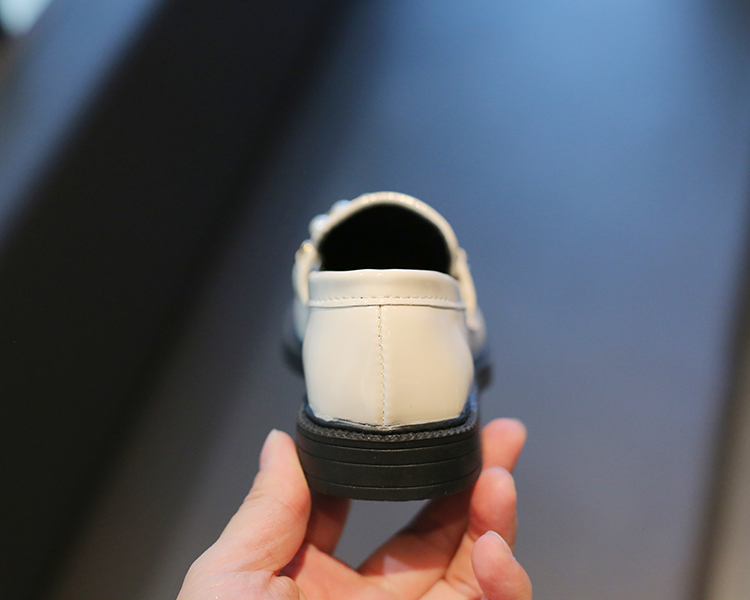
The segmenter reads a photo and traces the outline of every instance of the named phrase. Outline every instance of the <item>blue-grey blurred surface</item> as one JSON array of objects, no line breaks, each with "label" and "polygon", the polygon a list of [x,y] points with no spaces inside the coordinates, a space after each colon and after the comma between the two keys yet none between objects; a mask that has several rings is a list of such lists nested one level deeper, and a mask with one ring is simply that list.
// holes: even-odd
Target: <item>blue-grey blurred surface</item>
[{"label": "blue-grey blurred surface", "polygon": [[[291,292],[289,268],[309,219],[338,199],[385,188],[409,193],[433,205],[452,223],[469,257],[489,330],[494,363],[493,385],[483,397],[483,417],[515,416],[527,423],[530,439],[517,469],[521,528],[516,553],[531,575],[537,599],[683,599],[692,586],[715,433],[726,385],[728,350],[746,233],[750,123],[750,19],[747,4],[688,0],[518,3],[395,1],[360,3],[307,102],[288,129],[262,185],[246,192],[254,200],[237,224],[140,423],[110,477],[71,562],[50,598],[166,598],[175,596],[186,567],[215,538],[250,486],[263,437],[271,426],[291,431],[304,385],[284,365],[279,347],[279,330]],[[409,518],[418,504],[357,503],[337,555],[354,564]]]}]

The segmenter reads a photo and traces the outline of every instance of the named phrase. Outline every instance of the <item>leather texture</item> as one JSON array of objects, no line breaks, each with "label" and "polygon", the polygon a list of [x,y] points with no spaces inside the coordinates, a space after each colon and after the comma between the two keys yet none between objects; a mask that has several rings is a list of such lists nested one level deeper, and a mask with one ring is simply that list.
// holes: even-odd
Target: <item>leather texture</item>
[{"label": "leather texture", "polygon": [[[336,203],[329,214],[316,217],[311,224],[311,240],[306,240],[297,253],[293,276],[295,291],[294,315],[296,332],[302,341],[302,356],[309,404],[314,416],[325,421],[341,421],[385,428],[441,421],[458,417],[464,408],[474,380],[474,360],[484,345],[484,323],[478,307],[465,253],[459,246],[449,225],[434,209],[411,197],[391,192],[383,192]],[[399,203],[430,220],[444,237],[451,256],[450,274],[433,271],[408,269],[365,269],[346,271],[321,271],[317,248],[326,233],[351,215],[374,203]]]},{"label": "leather texture", "polygon": [[324,420],[337,419],[370,425],[391,426],[439,421],[455,417],[461,413],[472,385],[474,372],[465,319],[465,307],[460,298],[457,282],[450,276],[437,272],[402,270],[360,270],[348,272],[321,272],[310,275],[309,318],[303,345],[303,360],[309,403],[315,415]]}]

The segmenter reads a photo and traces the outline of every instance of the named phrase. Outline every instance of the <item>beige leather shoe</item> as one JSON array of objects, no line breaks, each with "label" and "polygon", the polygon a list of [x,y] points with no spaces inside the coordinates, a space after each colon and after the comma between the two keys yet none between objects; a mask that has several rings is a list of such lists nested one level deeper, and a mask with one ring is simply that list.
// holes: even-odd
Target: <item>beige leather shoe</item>
[{"label": "beige leather shoe", "polygon": [[485,331],[465,253],[459,246],[452,228],[434,209],[413,197],[393,192],[378,192],[335,203],[328,214],[315,217],[310,224],[311,237],[298,250],[292,276],[295,294],[293,312],[294,332],[301,351],[307,394],[298,418],[297,442],[300,459],[311,487],[325,493],[362,499],[407,500],[426,498],[457,492],[473,484],[481,469],[475,369],[484,357]]}]

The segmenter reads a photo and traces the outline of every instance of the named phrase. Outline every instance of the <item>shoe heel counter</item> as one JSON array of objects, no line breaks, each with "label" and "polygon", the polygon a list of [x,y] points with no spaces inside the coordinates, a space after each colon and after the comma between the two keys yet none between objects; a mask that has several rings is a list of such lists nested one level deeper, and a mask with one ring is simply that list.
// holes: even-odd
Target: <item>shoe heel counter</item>
[{"label": "shoe heel counter", "polygon": [[303,348],[303,359],[309,404],[315,414],[325,420],[338,419],[376,426],[400,425],[440,421],[456,417],[462,412],[473,382],[474,370],[464,315],[460,310],[423,306],[382,304],[378,305],[316,309],[311,311]]}]

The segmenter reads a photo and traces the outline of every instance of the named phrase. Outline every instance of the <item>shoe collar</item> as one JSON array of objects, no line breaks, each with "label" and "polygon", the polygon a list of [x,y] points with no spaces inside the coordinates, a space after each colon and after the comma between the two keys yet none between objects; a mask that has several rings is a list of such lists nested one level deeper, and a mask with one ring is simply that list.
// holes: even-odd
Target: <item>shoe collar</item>
[{"label": "shoe collar", "polygon": [[412,196],[395,192],[376,192],[362,195],[352,200],[341,200],[335,203],[327,213],[314,217],[310,223],[310,239],[304,241],[297,252],[293,274],[293,284],[298,301],[306,305],[309,299],[309,274],[320,267],[320,257],[318,250],[321,242],[332,229],[356,213],[374,205],[393,204],[414,211],[436,226],[444,238],[451,260],[449,274],[457,280],[466,311],[467,324],[470,329],[477,329],[481,327],[481,317],[477,310],[476,294],[465,251],[459,246],[455,233],[447,221],[433,208]]}]

